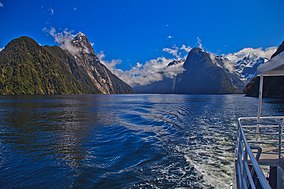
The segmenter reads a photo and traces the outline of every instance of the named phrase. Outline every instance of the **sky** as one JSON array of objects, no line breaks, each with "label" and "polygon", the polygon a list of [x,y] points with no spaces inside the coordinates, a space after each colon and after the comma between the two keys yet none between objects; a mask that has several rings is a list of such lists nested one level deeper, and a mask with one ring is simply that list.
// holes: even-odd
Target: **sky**
[{"label": "sky", "polygon": [[48,31],[54,29],[58,32],[67,31],[74,34],[82,31],[93,44],[94,51],[107,61],[111,62],[115,60],[120,62],[116,66],[123,70],[129,70],[138,64],[142,64],[157,57],[173,55],[169,49],[194,47],[201,46],[206,50],[218,54],[226,54],[239,51],[244,48],[250,47],[255,48],[266,48],[279,45],[284,39],[284,14],[283,10],[284,0],[184,0],[79,0],[0,0],[0,49],[13,39],[24,35],[35,39],[40,45],[58,45]]}]

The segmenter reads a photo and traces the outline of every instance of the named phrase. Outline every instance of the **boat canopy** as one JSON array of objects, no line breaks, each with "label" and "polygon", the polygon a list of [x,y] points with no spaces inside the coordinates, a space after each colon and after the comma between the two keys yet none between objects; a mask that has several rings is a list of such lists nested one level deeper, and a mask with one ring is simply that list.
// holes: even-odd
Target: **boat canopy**
[{"label": "boat canopy", "polygon": [[282,52],[276,56],[272,58],[272,59],[261,65],[257,68],[257,75],[270,76],[284,76],[284,51]]},{"label": "boat canopy", "polygon": [[[259,77],[260,75],[259,90],[259,97],[258,110],[257,119],[258,117],[258,122],[260,122],[260,118],[262,113],[262,106],[263,88],[263,78],[266,76],[284,76],[284,51],[272,58],[272,59],[261,65],[257,68],[257,73]],[[259,129],[260,128],[257,128],[257,132]]]}]

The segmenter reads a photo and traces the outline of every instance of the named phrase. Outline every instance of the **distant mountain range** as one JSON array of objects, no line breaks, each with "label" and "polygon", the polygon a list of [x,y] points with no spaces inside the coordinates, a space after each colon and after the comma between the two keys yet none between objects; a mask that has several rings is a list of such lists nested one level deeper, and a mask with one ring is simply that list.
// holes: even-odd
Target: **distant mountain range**
[{"label": "distant mountain range", "polygon": [[[239,52],[226,55],[218,56],[208,52],[200,48],[195,48],[191,49],[186,58],[172,61],[168,63],[164,69],[159,69],[159,74],[163,76],[162,80],[156,81],[143,85],[130,86],[115,75],[103,64],[100,61],[94,52],[92,45],[84,34],[80,32],[72,39],[68,42],[69,48],[63,49],[57,46],[41,46],[35,41],[28,37],[22,37],[15,39],[8,43],[4,49],[0,52],[0,94],[5,95],[16,95],[25,94],[32,95],[36,94],[40,95],[51,94],[106,94],[129,93],[135,92],[136,93],[167,93],[190,94],[213,94],[236,93],[242,93],[244,88],[244,92],[248,95],[253,96],[257,96],[258,80],[255,78],[257,67],[270,59],[260,53],[256,53],[255,49],[246,48]],[[265,82],[268,86],[278,84],[284,82],[283,78],[267,78]],[[275,48],[270,50],[276,53],[272,54],[272,58],[284,50],[284,41],[275,52]],[[280,97],[279,93],[272,95],[268,91],[280,91],[273,88],[274,89],[266,90],[265,95]],[[180,70],[174,74],[167,74],[165,70],[176,70]]]},{"label": "distant mountain range", "polygon": [[257,67],[270,59],[266,54],[272,54],[277,50],[274,48],[265,49],[270,53],[265,53],[260,49],[247,48],[240,51],[239,52],[226,55],[218,56],[199,48],[193,48],[188,54],[186,60],[180,60],[169,63],[167,67],[178,64],[182,64],[184,69],[183,73],[179,74],[172,78],[164,76],[162,80],[150,83],[151,84],[134,86],[134,92],[141,93],[179,93],[194,94],[199,93],[203,94],[238,93],[242,93],[247,83],[249,83],[256,75]]},{"label": "distant mountain range", "polygon": [[51,94],[102,94],[125,93],[132,93],[132,88],[127,84],[109,71],[99,60],[94,51],[88,39],[83,33],[79,33],[69,42],[73,50],[68,51],[56,46],[41,46],[35,41],[28,37],[22,37],[15,39],[8,43],[0,53],[0,94],[7,95],[14,95],[27,94],[32,95],[36,94],[40,95]]}]

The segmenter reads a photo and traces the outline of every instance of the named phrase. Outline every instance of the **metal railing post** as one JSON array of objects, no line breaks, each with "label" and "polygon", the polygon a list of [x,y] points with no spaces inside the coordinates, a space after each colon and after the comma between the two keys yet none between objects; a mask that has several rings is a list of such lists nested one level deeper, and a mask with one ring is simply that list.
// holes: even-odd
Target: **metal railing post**
[{"label": "metal railing post", "polygon": [[256,141],[260,140],[259,139],[259,131],[260,121],[262,106],[263,89],[263,77],[265,76],[261,75],[260,74],[259,90],[259,97],[258,108],[257,121],[256,136]]},{"label": "metal railing post", "polygon": [[245,147],[244,154],[243,168],[244,174],[243,172],[243,177],[245,177],[245,180],[248,182],[244,183],[247,185],[245,186],[250,186],[250,185],[248,178],[248,174],[250,174],[246,172],[246,168],[245,167],[246,163],[248,163],[248,159],[247,155],[248,157],[247,153],[247,149]]},{"label": "metal railing post", "polygon": [[278,155],[278,160],[280,164],[281,155],[282,145],[282,126],[283,122],[279,124],[279,147],[278,152],[279,150]]}]

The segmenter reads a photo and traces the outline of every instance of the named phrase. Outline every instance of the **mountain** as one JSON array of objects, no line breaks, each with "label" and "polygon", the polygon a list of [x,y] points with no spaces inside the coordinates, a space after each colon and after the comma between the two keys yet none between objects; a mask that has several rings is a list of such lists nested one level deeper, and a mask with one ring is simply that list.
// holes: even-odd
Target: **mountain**
[{"label": "mountain", "polygon": [[231,93],[235,93],[236,89],[234,86],[230,77],[226,72],[223,67],[217,64],[209,53],[200,48],[193,48],[189,53],[183,66],[185,71],[177,76],[175,84],[174,93],[198,94],[214,94]]},{"label": "mountain", "polygon": [[28,94],[32,95],[37,94],[41,95],[48,94],[85,94],[89,93],[96,94],[127,93],[133,92],[132,91],[131,87],[111,73],[105,66],[100,63],[93,50],[87,38],[82,36],[80,32],[72,41],[71,46],[74,51],[67,51],[55,46],[52,47],[48,46],[41,47],[37,42],[26,36],[15,39],[8,43],[4,49],[0,53],[0,94],[5,95],[13,95]]},{"label": "mountain", "polygon": [[[278,76],[275,76],[271,77],[264,77],[263,88],[263,95],[264,97],[277,98],[284,98],[284,84],[283,86],[284,81],[284,77]],[[255,77],[248,83],[244,90],[244,93],[248,96],[258,97],[259,83],[259,77]],[[276,52],[270,57],[273,58],[279,54],[284,51],[284,40],[281,45],[277,48]]]},{"label": "mountain", "polygon": [[235,63],[235,67],[236,71],[240,74],[241,78],[243,78],[248,81],[255,77],[257,72],[257,67],[267,61],[268,61],[268,59],[263,57],[261,57],[254,55],[250,55],[245,56],[240,60]]},{"label": "mountain", "polygon": [[97,56],[96,56],[92,47],[89,41],[86,36],[82,33],[81,32],[70,42],[79,50],[74,56],[78,65],[82,67],[87,73],[95,86],[100,92],[104,94],[125,93],[130,93],[132,92],[132,88],[127,84],[120,79],[115,75],[110,72],[99,60]]},{"label": "mountain", "polygon": [[245,86],[244,82],[240,80],[238,73],[234,71],[233,64],[232,62],[223,56],[216,56],[203,50],[199,48],[193,48],[189,53],[186,60],[180,59],[182,60],[174,61],[170,62],[165,68],[166,69],[176,65],[182,64],[184,72],[181,73],[176,76],[172,77],[168,77],[164,76],[163,80],[150,83],[150,84],[142,86],[134,86],[134,92],[139,93],[204,93],[210,93],[214,94],[225,93],[240,93]]}]

